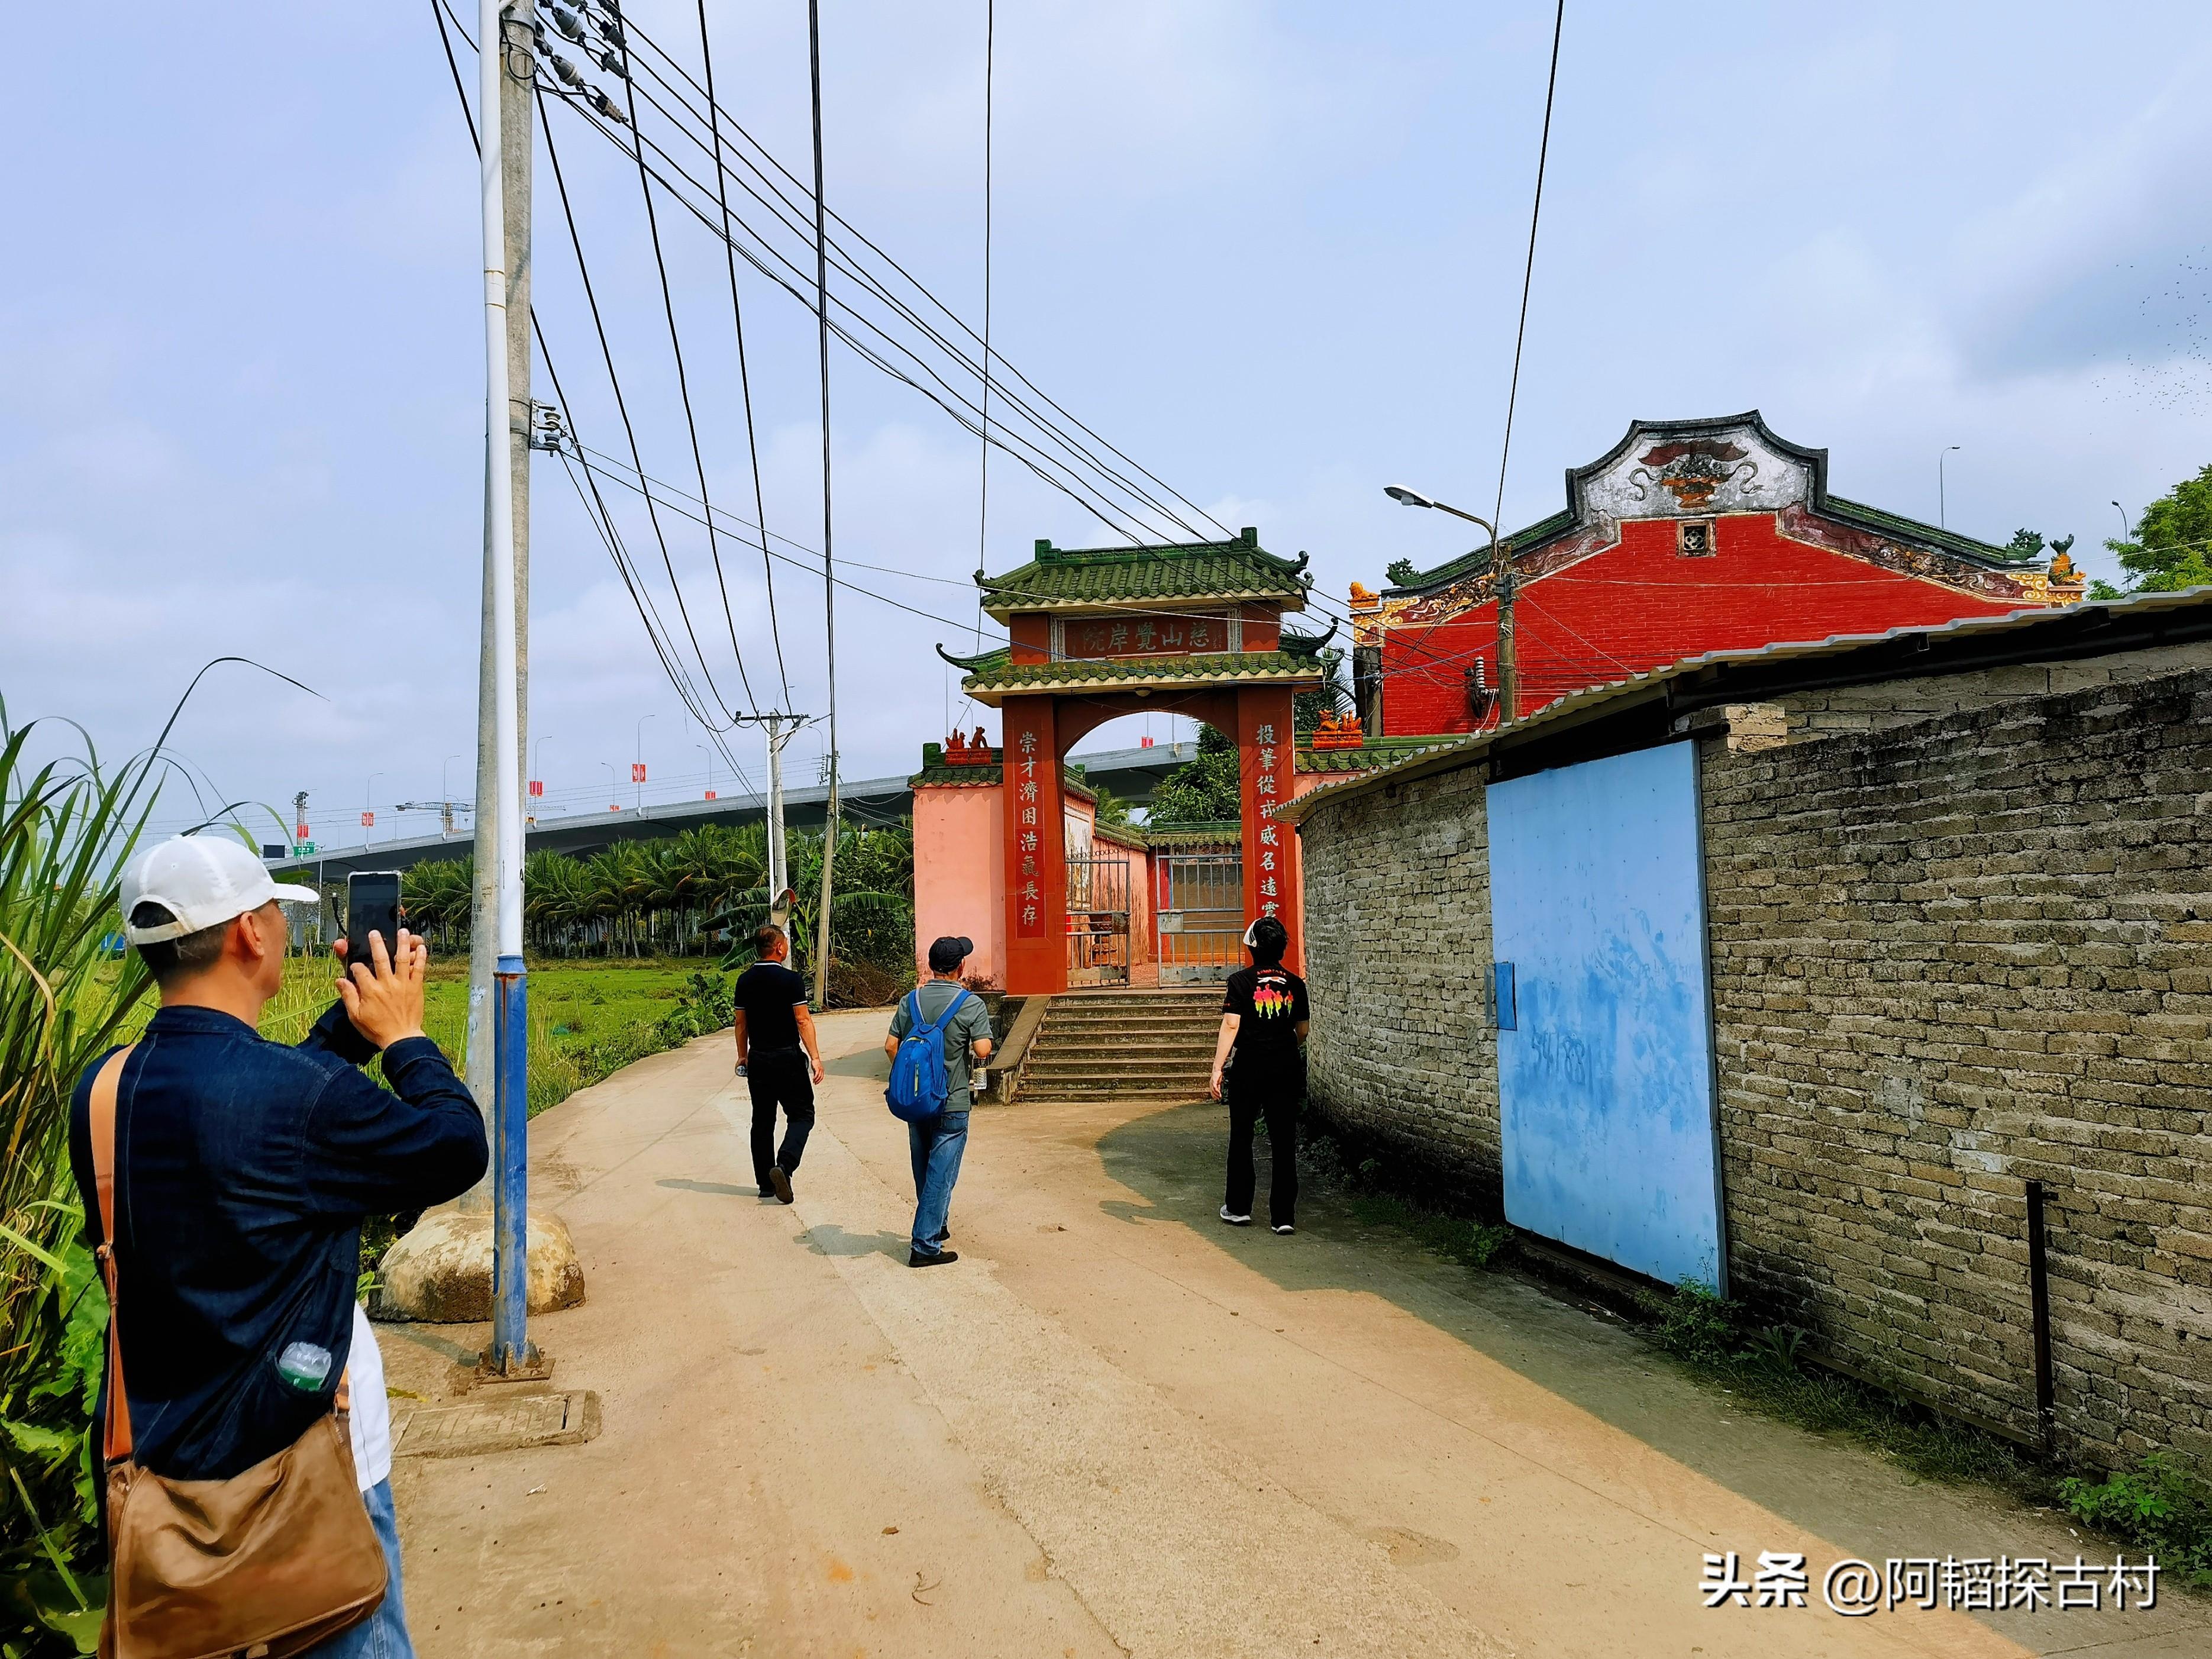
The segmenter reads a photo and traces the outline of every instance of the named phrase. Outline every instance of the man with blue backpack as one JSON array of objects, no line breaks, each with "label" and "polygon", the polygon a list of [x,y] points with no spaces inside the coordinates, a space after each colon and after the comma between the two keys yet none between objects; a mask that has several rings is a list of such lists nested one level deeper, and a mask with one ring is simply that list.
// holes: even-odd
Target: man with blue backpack
[{"label": "man with blue backpack", "polygon": [[907,1122],[918,1200],[908,1264],[915,1268],[957,1261],[958,1255],[948,1248],[950,1201],[964,1153],[970,1104],[970,1056],[980,1064],[992,1053],[992,1030],[987,1008],[961,982],[962,969],[974,945],[964,937],[940,937],[931,945],[927,958],[931,976],[900,1001],[884,1046],[893,1064],[886,1097],[893,1114]]}]

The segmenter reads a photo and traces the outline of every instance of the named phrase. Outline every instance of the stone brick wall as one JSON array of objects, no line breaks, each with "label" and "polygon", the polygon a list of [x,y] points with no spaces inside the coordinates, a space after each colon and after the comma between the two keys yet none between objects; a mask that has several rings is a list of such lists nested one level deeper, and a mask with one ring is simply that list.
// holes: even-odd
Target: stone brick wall
[{"label": "stone brick wall", "polygon": [[2078,660],[2013,665],[1967,672],[1902,679],[1787,695],[1778,701],[1785,712],[1790,741],[1799,742],[1855,732],[1881,730],[1946,714],[2027,698],[2063,694],[2111,684],[2124,684],[2212,665],[2212,646],[2193,643],[2149,648]]},{"label": "stone brick wall", "polygon": [[1383,1142],[1415,1158],[1437,1178],[1459,1185],[1494,1214],[1500,1185],[1495,1037],[1485,1004],[1491,963],[1486,824],[1481,771],[1474,768],[1384,790],[1322,815],[1326,828],[1302,837],[1307,933],[1306,968],[1315,1015],[1309,1051],[1310,1094],[1319,1114],[1357,1139]]},{"label": "stone brick wall", "polygon": [[2078,1454],[2112,1459],[2160,1445],[2212,1467],[2212,671],[1970,709],[1902,727],[1751,754],[1704,751],[1705,825],[1727,1228],[1739,1292],[1804,1323],[1833,1354],[1956,1410],[2023,1431],[2035,1422],[2023,1182],[2046,1182],[2058,1425]]},{"label": "stone brick wall", "polygon": [[[2075,1457],[2113,1464],[2160,1446],[2212,1469],[2212,667],[2136,679],[2122,659],[2087,668],[2088,689],[2040,696],[2028,681],[1923,690],[1958,699],[1948,712],[1755,751],[1700,745],[1724,1198],[1733,1288],[1768,1314],[1805,1326],[1827,1356],[1950,1409],[2024,1435],[2035,1428],[2023,1182],[2045,1182],[2058,1428]],[[1317,812],[1304,828],[1316,1109],[1356,1134],[1389,1141],[1494,1207],[1500,1182],[1495,1049],[1484,1003],[1490,949],[1483,768],[1474,765]],[[2045,687],[2078,665],[2034,668]]]}]

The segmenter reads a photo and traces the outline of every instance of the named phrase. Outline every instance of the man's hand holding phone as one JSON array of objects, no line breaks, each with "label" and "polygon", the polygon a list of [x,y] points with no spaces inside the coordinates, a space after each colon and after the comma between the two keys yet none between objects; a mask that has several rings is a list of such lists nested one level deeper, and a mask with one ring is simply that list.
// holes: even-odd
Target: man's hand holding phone
[{"label": "man's hand holding phone", "polygon": [[428,952],[425,940],[403,928],[398,931],[397,957],[387,948],[380,931],[371,930],[368,960],[351,960],[348,939],[338,939],[334,948],[345,969],[336,987],[355,1030],[381,1050],[401,1040],[426,1035],[423,1028],[424,981]]}]

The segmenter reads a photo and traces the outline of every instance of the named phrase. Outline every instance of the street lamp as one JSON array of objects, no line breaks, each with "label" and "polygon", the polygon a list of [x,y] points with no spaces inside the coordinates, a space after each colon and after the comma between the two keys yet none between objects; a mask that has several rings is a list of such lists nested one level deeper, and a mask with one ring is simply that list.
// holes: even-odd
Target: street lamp
[{"label": "street lamp", "polygon": [[2133,526],[2127,515],[2124,508],[2116,500],[2110,502],[2120,514],[2123,529],[2122,541],[2128,541],[2132,538]]},{"label": "street lamp", "polygon": [[452,832],[453,822],[452,798],[447,780],[451,761],[464,757],[457,755],[446,757],[441,766],[440,803],[441,817],[441,839],[449,837]]},{"label": "street lamp", "polygon": [[693,748],[707,757],[707,781],[706,799],[712,799],[715,798],[712,768],[713,751],[706,746],[694,744]]},{"label": "street lamp", "polygon": [[1498,619],[1498,690],[1501,724],[1513,720],[1517,714],[1517,658],[1514,618],[1515,579],[1509,555],[1501,560],[1497,528],[1487,520],[1399,484],[1384,487],[1386,495],[1401,505],[1443,511],[1480,526],[1490,535],[1489,561],[1495,583]]},{"label": "street lamp", "polygon": [[370,774],[364,788],[363,827],[363,846],[366,850],[370,842],[370,831],[373,827],[373,808],[371,805],[371,797],[374,781],[385,774],[380,771]]},{"label": "street lamp", "polygon": [[1948,453],[1959,451],[1961,446],[1954,444],[1939,450],[1939,528],[1948,528],[1945,473],[1945,464]]},{"label": "street lamp", "polygon": [[[526,782],[526,793],[532,796],[542,799],[544,788],[544,776],[542,766],[542,751],[544,743],[549,739],[550,733],[535,739],[532,750],[533,761],[531,777]],[[529,817],[527,821],[535,823],[534,811]]]},{"label": "street lamp", "polygon": [[642,726],[647,721],[657,716],[649,714],[640,718],[636,724],[635,755],[637,769],[635,775],[638,811],[642,814],[643,757],[642,752]]},{"label": "street lamp", "polygon": [[[599,763],[610,774],[610,794],[613,794],[618,787],[618,781],[615,774],[615,769],[610,763]],[[618,803],[611,801],[611,810],[619,811]]]}]

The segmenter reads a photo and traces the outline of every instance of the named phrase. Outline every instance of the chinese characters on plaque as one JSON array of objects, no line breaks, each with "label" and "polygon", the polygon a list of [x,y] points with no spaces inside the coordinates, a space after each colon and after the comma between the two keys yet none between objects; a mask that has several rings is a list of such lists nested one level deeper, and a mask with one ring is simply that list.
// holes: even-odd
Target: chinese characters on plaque
[{"label": "chinese characters on plaque", "polygon": [[1040,815],[1039,755],[1042,746],[1036,732],[1024,732],[1010,738],[1008,753],[1013,757],[1012,778],[1015,787],[1018,918],[1017,937],[1040,938],[1044,935],[1045,895],[1043,890],[1044,868],[1039,830]]}]

